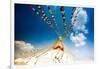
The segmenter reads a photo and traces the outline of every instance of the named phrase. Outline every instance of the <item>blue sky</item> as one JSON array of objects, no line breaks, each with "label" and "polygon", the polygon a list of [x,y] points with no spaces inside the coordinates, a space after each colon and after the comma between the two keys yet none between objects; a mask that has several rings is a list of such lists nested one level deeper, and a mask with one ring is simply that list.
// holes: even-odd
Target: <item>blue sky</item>
[{"label": "blue sky", "polygon": [[[15,4],[15,40],[21,41],[19,40],[21,40],[32,44],[36,46],[40,45],[43,46],[45,45],[41,45],[46,43],[51,44],[52,42],[56,42],[57,38],[58,37],[54,31],[54,30],[51,29],[48,24],[45,23],[47,22],[44,22],[40,15],[35,14],[30,7],[30,5],[24,4]],[[88,18],[86,25],[87,28],[89,33],[85,35],[87,37],[86,42],[90,44],[88,45],[93,48],[94,46],[93,47],[94,43],[94,9],[92,8],[82,8],[87,12]],[[54,15],[59,28],[60,28],[61,35],[62,34],[64,33],[63,30],[64,27],[63,26],[62,17],[60,9],[60,6],[50,6],[52,10]],[[68,6],[64,7],[65,8],[65,12],[67,24],[68,26],[70,23],[70,18],[72,11],[72,7],[66,7]],[[69,46],[70,47],[75,47],[72,45],[74,45],[68,37],[63,37],[63,41],[64,41],[66,45],[68,42]],[[47,6],[43,5],[41,6],[44,11],[49,18],[50,18],[49,12],[48,11]],[[37,9],[35,5],[33,5],[35,9]]]}]

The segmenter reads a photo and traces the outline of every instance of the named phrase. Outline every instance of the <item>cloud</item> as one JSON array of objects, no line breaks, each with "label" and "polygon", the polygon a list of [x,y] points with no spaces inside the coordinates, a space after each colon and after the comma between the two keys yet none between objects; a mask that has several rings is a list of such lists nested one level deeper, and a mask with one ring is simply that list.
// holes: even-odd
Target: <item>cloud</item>
[{"label": "cloud", "polygon": [[22,51],[23,50],[29,51],[34,49],[34,46],[29,43],[25,43],[24,41],[15,41],[15,46],[19,47]]},{"label": "cloud", "polygon": [[74,35],[72,32],[70,38],[73,43],[74,43],[76,47],[83,46],[86,44],[85,40],[87,39],[84,35],[83,33],[79,33],[78,35]]},{"label": "cloud", "polygon": [[27,43],[23,41],[15,41],[15,58],[24,57],[32,55],[35,49],[33,45],[29,43]]},{"label": "cloud", "polygon": [[[83,32],[86,33],[84,32],[89,33],[87,32],[88,30],[86,28],[86,24],[88,20],[87,12],[83,9],[81,8],[80,7],[79,12],[80,13],[76,14],[76,11],[74,15],[75,16],[77,15],[76,19],[76,21],[73,21],[72,20],[73,24],[73,30],[76,31],[78,30]],[[73,16],[73,20],[76,18],[74,17]]]},{"label": "cloud", "polygon": [[[85,36],[85,34],[88,34],[88,29],[86,28],[86,24],[88,20],[88,15],[87,15],[87,12],[83,8],[77,8],[77,10],[75,12],[73,16],[72,22],[74,22],[72,23],[73,24],[73,32],[70,34],[70,39],[75,44],[76,47],[84,46],[86,44],[86,39],[88,38]],[[76,21],[74,21],[75,17],[77,14]],[[78,11],[79,11],[79,12]],[[78,12],[78,13],[77,12]]]},{"label": "cloud", "polygon": [[83,24],[87,22],[87,17],[88,19],[87,12],[83,9],[81,8],[79,13],[78,14],[78,20],[79,22],[83,22]]},{"label": "cloud", "polygon": [[87,59],[86,62],[88,59],[93,60],[94,58],[94,52],[93,54],[94,50],[94,49],[89,46],[91,45],[87,45],[77,48],[72,48],[71,51],[73,54],[73,56],[74,54],[76,58],[82,60]]}]

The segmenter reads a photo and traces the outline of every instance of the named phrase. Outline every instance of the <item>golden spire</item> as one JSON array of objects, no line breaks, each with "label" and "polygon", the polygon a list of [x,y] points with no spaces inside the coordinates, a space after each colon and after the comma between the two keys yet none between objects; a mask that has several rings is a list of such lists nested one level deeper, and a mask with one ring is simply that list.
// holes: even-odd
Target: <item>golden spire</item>
[{"label": "golden spire", "polygon": [[54,49],[59,49],[63,51],[64,51],[64,47],[62,42],[62,38],[63,37],[59,36],[57,41],[55,45],[54,44]]}]

